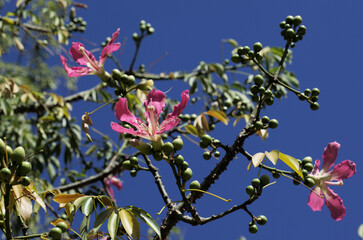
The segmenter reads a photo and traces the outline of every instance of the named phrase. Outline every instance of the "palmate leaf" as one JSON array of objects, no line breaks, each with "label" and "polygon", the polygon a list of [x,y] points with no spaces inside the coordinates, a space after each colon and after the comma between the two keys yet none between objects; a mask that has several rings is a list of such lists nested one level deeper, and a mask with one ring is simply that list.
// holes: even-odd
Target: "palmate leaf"
[{"label": "palmate leaf", "polygon": [[161,235],[159,226],[157,223],[147,212],[140,208],[133,206],[128,206],[129,208],[132,212],[133,213],[143,221],[150,226],[152,230],[161,238]]},{"label": "palmate leaf", "polygon": [[119,216],[118,211],[117,209],[114,209],[111,213],[108,219],[108,229],[111,239],[116,239],[116,237],[119,225],[120,225],[120,220]]},{"label": "palmate leaf", "polygon": [[139,223],[134,214],[131,210],[125,209],[120,209],[119,214],[120,219],[125,230],[131,237],[137,240],[140,238],[140,227]]},{"label": "palmate leaf", "polygon": [[107,219],[108,219],[111,214],[115,209],[116,208],[110,208],[103,211],[100,213],[99,214],[95,220],[94,225],[92,231],[92,232],[96,234],[99,230],[102,225],[105,221]]}]

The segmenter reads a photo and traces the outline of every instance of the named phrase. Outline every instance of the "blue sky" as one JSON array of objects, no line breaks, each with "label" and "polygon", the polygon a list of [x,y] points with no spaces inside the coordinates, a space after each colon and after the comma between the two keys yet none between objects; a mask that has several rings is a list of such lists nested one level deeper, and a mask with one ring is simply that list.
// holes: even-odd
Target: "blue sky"
[{"label": "blue sky", "polygon": [[[143,42],[136,66],[142,63],[147,66],[167,52],[167,56],[151,68],[150,72],[167,72],[175,70],[192,71],[201,60],[208,62],[222,62],[221,39],[234,38],[242,45],[251,45],[258,40],[265,46],[283,46],[284,42],[280,36],[279,23],[288,15],[301,15],[307,28],[307,33],[303,40],[293,49],[293,64],[287,67],[293,71],[300,81],[301,89],[317,87],[321,90],[319,102],[321,108],[314,113],[305,102],[301,102],[292,94],[282,101],[276,101],[274,105],[262,113],[279,120],[279,128],[270,131],[270,136],[266,142],[254,136],[246,140],[246,150],[252,154],[259,151],[278,149],[282,152],[300,158],[308,155],[320,160],[324,149],[329,142],[334,141],[341,143],[337,163],[347,159],[355,161],[358,171],[352,178],[345,180],[343,187],[335,187],[334,191],[341,196],[347,209],[347,214],[342,221],[336,222],[331,218],[329,210],[324,206],[322,212],[313,212],[307,205],[309,191],[301,186],[295,187],[289,179],[280,178],[275,185],[267,188],[261,198],[249,208],[256,215],[263,214],[267,216],[269,222],[264,226],[260,226],[257,234],[251,235],[248,231],[249,218],[244,211],[236,212],[224,218],[202,226],[193,227],[185,224],[180,225],[186,239],[237,239],[241,236],[252,239],[358,239],[357,228],[363,221],[361,199],[362,195],[360,167],[362,139],[361,89],[363,86],[360,71],[362,67],[362,43],[363,3],[359,1],[233,1],[115,1],[87,1],[88,10],[79,10],[77,14],[87,20],[88,26],[85,34],[75,36],[75,42],[85,38],[98,44],[120,27],[119,41],[128,38],[120,60],[127,67],[135,47],[131,39],[132,33],[138,31],[139,21],[143,19],[151,23],[156,33]],[[228,171],[210,191],[223,197],[232,199],[232,203],[226,203],[214,198],[206,196],[195,205],[202,216],[207,217],[229,208],[246,200],[245,188],[257,174],[256,170],[246,173],[247,161],[241,156],[231,164]],[[123,178],[124,188],[118,195],[118,205],[133,204],[147,210],[154,218],[163,205],[151,176],[143,173],[136,178],[132,178],[125,174]],[[213,168],[217,160],[205,161],[201,158],[202,151],[192,144],[188,144],[181,152],[194,170],[194,178],[201,181],[208,171]],[[238,132],[243,126],[242,122],[235,127],[222,127],[211,135],[230,145]],[[105,126],[104,132],[115,135],[108,127],[110,121],[115,121],[113,114],[107,109],[92,118],[97,127]],[[180,94],[187,86],[173,82],[163,83],[156,83],[156,87],[164,91],[174,86],[169,94],[180,100]],[[163,175],[163,179],[174,200],[178,197],[171,174]],[[90,77],[79,81],[81,89],[97,83],[98,79]],[[187,113],[199,112],[199,109],[186,108]],[[163,170],[168,170],[161,161],[156,166]],[[229,57],[231,49],[226,47],[224,53],[225,57]],[[200,151],[200,155],[188,153]]]},{"label": "blue sky", "polygon": [[[343,187],[334,187],[334,191],[341,196],[348,212],[342,221],[336,222],[331,218],[329,210],[324,206],[322,212],[313,212],[307,205],[309,191],[301,186],[294,186],[290,179],[279,178],[276,184],[266,189],[261,198],[249,208],[254,214],[267,216],[269,222],[264,226],[260,226],[257,234],[251,235],[248,231],[249,216],[243,211],[236,212],[224,218],[202,226],[179,225],[186,239],[237,239],[244,235],[248,240],[271,239],[358,239],[357,232],[358,226],[363,222],[362,189],[359,185],[363,179],[360,173],[361,163],[362,129],[360,125],[363,119],[361,111],[362,101],[362,70],[363,3],[357,0],[347,1],[293,1],[289,0],[273,1],[201,0],[169,1],[124,1],[110,0],[104,1],[88,0],[88,10],[79,9],[78,14],[88,22],[86,34],[74,34],[73,41],[89,40],[98,44],[120,27],[119,42],[127,38],[122,55],[115,54],[127,68],[135,48],[131,38],[133,32],[137,32],[140,20],[150,22],[157,31],[143,42],[136,66],[142,63],[147,66],[167,51],[168,55],[151,68],[150,72],[168,72],[176,70],[192,71],[201,61],[210,62],[219,62],[223,60],[221,39],[233,38],[243,45],[251,45],[258,40],[265,46],[281,46],[285,44],[280,34],[279,23],[288,15],[301,15],[308,32],[302,41],[293,49],[293,63],[287,68],[293,71],[300,81],[301,89],[318,87],[321,92],[319,101],[320,109],[313,113],[308,105],[291,94],[262,113],[279,120],[279,128],[270,131],[270,136],[265,143],[259,137],[253,136],[246,141],[245,149],[252,154],[261,151],[277,149],[284,153],[300,158],[308,155],[320,160],[324,149],[329,142],[336,141],[341,144],[337,163],[347,159],[354,161],[357,166],[357,174],[345,181]],[[196,208],[204,218],[225,210],[246,200],[245,188],[257,174],[257,170],[246,172],[248,162],[241,156],[230,164],[229,170],[209,191],[232,200],[229,204],[208,196],[197,202]],[[133,205],[143,208],[156,218],[156,213],[164,206],[151,176],[141,172],[136,179],[127,174],[123,176],[124,188],[117,196],[119,205]],[[191,144],[187,144],[181,153],[193,169],[195,179],[201,180],[214,167],[217,160],[206,161],[202,159],[202,150]],[[105,108],[92,116],[95,126],[116,139],[118,135],[109,128],[109,123],[116,120],[112,112]],[[226,144],[231,144],[237,133],[243,126],[242,121],[236,127],[220,125],[211,135]],[[187,86],[177,82],[156,83],[156,87],[165,92],[173,86],[169,94],[179,100],[180,94]],[[174,200],[179,200],[174,181],[170,173],[161,176]],[[93,76],[79,79],[79,89],[85,89],[98,83],[98,79]],[[86,110],[83,104],[81,109],[75,109],[73,115],[80,118],[83,112],[92,110],[93,106]],[[162,170],[169,171],[165,163],[158,161],[157,166]],[[186,108],[185,113],[198,113],[202,109]],[[224,57],[229,58],[231,49],[225,46]],[[106,69],[111,71],[114,66],[106,64]],[[242,76],[237,80],[244,81]]]}]

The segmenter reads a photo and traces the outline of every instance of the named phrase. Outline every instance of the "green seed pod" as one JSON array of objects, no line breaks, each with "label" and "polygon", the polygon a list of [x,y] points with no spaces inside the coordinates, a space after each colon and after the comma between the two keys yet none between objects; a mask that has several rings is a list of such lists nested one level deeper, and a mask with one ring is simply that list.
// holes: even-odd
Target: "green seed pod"
[{"label": "green seed pod", "polygon": [[21,184],[24,186],[29,186],[31,182],[31,180],[28,176],[24,176],[20,181],[20,185]]},{"label": "green seed pod", "polygon": [[253,94],[257,94],[259,89],[259,86],[255,85],[251,86],[251,93]]},{"label": "green seed pod", "polygon": [[4,141],[0,138],[0,157],[5,155],[5,145]]},{"label": "green seed pod", "polygon": [[258,188],[260,185],[261,184],[260,179],[256,178],[252,180],[251,183],[254,188]]},{"label": "green seed pod", "polygon": [[273,172],[272,176],[276,179],[278,179],[279,178],[281,174],[278,172]]},{"label": "green seed pod", "polygon": [[265,93],[266,97],[270,98],[274,98],[274,96],[271,90],[269,89],[265,91]]},{"label": "green seed pod", "polygon": [[183,147],[183,140],[179,137],[175,139],[174,139],[172,143],[174,147],[174,150],[177,151],[181,150]]},{"label": "green seed pod", "polygon": [[267,222],[267,218],[263,215],[259,215],[256,220],[258,221],[256,222],[260,225],[265,225]]},{"label": "green seed pod", "polygon": [[112,78],[118,81],[122,81],[122,76],[123,74],[117,69],[113,69],[112,72]]},{"label": "green seed pod", "polygon": [[61,232],[66,232],[68,230],[68,226],[67,223],[66,223],[62,221],[60,222],[55,226],[61,229],[63,231]]},{"label": "green seed pod", "polygon": [[137,33],[135,33],[137,32],[133,33],[132,38],[133,36],[134,41],[139,41],[139,37]]},{"label": "green seed pod", "polygon": [[249,196],[253,196],[255,193],[255,188],[251,185],[250,185],[246,187],[246,192]]},{"label": "green seed pod", "polygon": [[166,133],[162,134],[162,139],[165,140],[168,138],[168,134],[164,134]]},{"label": "green seed pod", "polygon": [[303,168],[307,170],[309,172],[311,172],[312,171],[314,167],[312,163],[307,163],[305,164],[304,164]]},{"label": "green seed pod", "polygon": [[12,174],[11,175],[11,171],[10,169],[5,167],[6,168],[2,168],[0,171],[0,178],[2,181],[9,182]]},{"label": "green seed pod", "polygon": [[306,169],[302,169],[302,173],[305,178],[309,173]]},{"label": "green seed pod", "polygon": [[302,164],[304,165],[308,163],[312,163],[312,157],[308,156],[304,157],[302,160]]},{"label": "green seed pod", "polygon": [[315,103],[310,104],[310,108],[314,111],[318,110],[319,108],[319,104],[317,102],[313,102]]},{"label": "green seed pod", "polygon": [[15,148],[10,157],[11,157],[12,162],[17,165],[24,161],[25,159],[25,151],[23,147],[19,146],[20,147]]},{"label": "green seed pod", "polygon": [[272,97],[270,98],[265,99],[265,104],[269,106],[271,106],[274,102],[274,98]]},{"label": "green seed pod", "polygon": [[[193,121],[197,118],[197,114],[194,113],[190,115],[190,120]],[[195,99],[195,98],[194,97],[194,99]]]},{"label": "green seed pod", "polygon": [[200,148],[204,149],[208,147],[208,144],[206,144],[201,140],[199,144]]},{"label": "green seed pod", "polygon": [[154,160],[159,161],[163,159],[163,155],[161,151],[157,151],[153,153],[153,156]]},{"label": "green seed pod", "polygon": [[23,162],[17,167],[16,172],[19,176],[24,176],[28,174],[32,170],[32,166],[30,162],[25,161]]},{"label": "green seed pod", "polygon": [[285,23],[292,24],[293,23],[294,17],[290,15],[288,15],[285,20],[287,22]]},{"label": "green seed pod", "polygon": [[255,54],[251,49],[248,53],[248,57],[252,59],[255,55]]},{"label": "green seed pod", "polygon": [[131,170],[133,167],[133,166],[130,161],[131,160],[126,160],[122,162],[122,167],[127,170]]},{"label": "green seed pod", "polygon": [[49,235],[54,239],[56,240],[61,238],[62,231],[59,227],[55,227],[53,228],[49,231]]},{"label": "green seed pod", "polygon": [[211,157],[211,156],[210,152],[205,152],[203,153],[203,157],[205,160],[209,160]]},{"label": "green seed pod", "polygon": [[258,102],[259,100],[259,96],[257,95],[253,95],[251,98],[252,101],[254,102]]},{"label": "green seed pod", "polygon": [[298,16],[295,16],[293,20],[293,24],[296,26],[300,25],[302,22],[302,17],[300,15],[296,15]]},{"label": "green seed pod", "polygon": [[285,27],[286,22],[285,21],[281,21],[283,22],[279,22],[281,23],[279,24],[280,28],[284,29]]},{"label": "green seed pod", "polygon": [[308,88],[304,90],[304,95],[308,97],[310,96],[311,92],[312,91]]},{"label": "green seed pod", "polygon": [[288,38],[292,38],[295,34],[295,33],[294,29],[290,28],[286,30],[286,37]]},{"label": "green seed pod", "polygon": [[311,94],[313,96],[318,96],[320,94],[320,90],[317,88],[313,88]]},{"label": "green seed pod", "polygon": [[269,123],[269,128],[272,128],[273,129],[277,127],[278,125],[278,121],[275,119],[271,119]]},{"label": "green seed pod", "polygon": [[219,151],[215,151],[214,154],[214,156],[217,158],[221,156],[219,155],[221,155]]},{"label": "green seed pod", "polygon": [[260,178],[261,185],[264,186],[270,183],[270,177],[267,175],[262,175]]},{"label": "green seed pod", "polygon": [[243,49],[243,47],[238,47],[237,50],[237,54],[240,55],[244,55],[245,53]]},{"label": "green seed pod", "polygon": [[253,48],[255,53],[256,53],[262,50],[263,47],[261,43],[260,42],[256,42],[255,44],[254,42]]},{"label": "green seed pod", "polygon": [[244,46],[243,49],[243,54],[245,54],[245,55],[249,53],[250,51],[250,47],[248,46]]},{"label": "green seed pod", "polygon": [[268,124],[270,120],[268,116],[263,116],[261,120],[264,124]]},{"label": "green seed pod", "polygon": [[310,99],[312,102],[317,102],[319,98],[318,96],[311,96]]},{"label": "green seed pod", "polygon": [[255,76],[253,80],[254,80],[254,82],[257,86],[261,86],[263,84],[264,80],[264,78],[259,74]]},{"label": "green seed pod", "polygon": [[302,35],[302,36],[306,34],[306,26],[302,25],[300,27],[299,25],[298,31],[297,29],[298,34]]},{"label": "green seed pod", "polygon": [[126,84],[130,86],[135,84],[135,77],[133,75],[129,75],[128,77],[127,75]]},{"label": "green seed pod", "polygon": [[131,164],[131,165],[135,166],[138,165],[138,158],[134,156],[132,156],[132,158],[131,156],[129,160]]},{"label": "green seed pod", "polygon": [[177,155],[174,160],[175,164],[179,166],[183,166],[182,165],[184,161],[184,159],[182,155]]},{"label": "green seed pod", "polygon": [[109,79],[108,84],[109,87],[114,88],[118,85],[117,84],[116,80],[112,79]]},{"label": "green seed pod", "polygon": [[257,233],[258,229],[258,228],[256,224],[253,224],[249,226],[249,231],[252,235],[253,234]]},{"label": "green seed pod", "polygon": [[240,57],[238,54],[233,54],[231,57],[231,61],[234,63],[240,63],[241,62]]},{"label": "green seed pod", "polygon": [[205,134],[201,136],[201,141],[208,145],[210,145],[212,142],[212,137],[207,134]]},{"label": "green seed pod", "polygon": [[311,188],[312,187],[316,184],[315,183],[314,179],[310,178],[312,177],[307,177],[304,182],[305,185]]},{"label": "green seed pod", "polygon": [[13,149],[11,147],[7,145],[6,148],[7,154],[9,158],[12,154],[13,153]]},{"label": "green seed pod", "polygon": [[189,168],[188,168],[184,170],[182,174],[182,178],[184,182],[188,181],[192,177],[193,173],[191,169]]},{"label": "green seed pod", "polygon": [[257,121],[256,120],[255,125],[256,130],[259,130],[263,128],[263,123],[261,121]]},{"label": "green seed pod", "polygon": [[181,165],[182,169],[186,170],[184,169],[187,169],[189,167],[189,163],[187,161],[183,161],[182,166]]},{"label": "green seed pod", "polygon": [[199,181],[195,180],[191,182],[189,186],[190,189],[200,189],[201,186],[200,185]]},{"label": "green seed pod", "polygon": [[132,177],[136,177],[137,175],[137,170],[134,169],[130,171],[130,176]]},{"label": "green seed pod", "polygon": [[162,151],[167,155],[171,154],[174,150],[174,145],[171,143],[169,142],[165,142],[167,143],[164,143],[162,147]]},{"label": "green seed pod", "polygon": [[150,35],[154,33],[155,31],[155,29],[151,27],[147,29],[148,34],[150,34]]}]

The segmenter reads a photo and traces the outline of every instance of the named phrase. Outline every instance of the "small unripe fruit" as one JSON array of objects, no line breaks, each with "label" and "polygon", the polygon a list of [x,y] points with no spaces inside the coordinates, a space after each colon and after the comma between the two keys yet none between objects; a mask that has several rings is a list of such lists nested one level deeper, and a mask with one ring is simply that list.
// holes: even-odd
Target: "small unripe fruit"
[{"label": "small unripe fruit", "polygon": [[183,147],[183,140],[179,137],[175,139],[174,139],[172,143],[174,147],[174,150],[177,151],[181,150]]},{"label": "small unripe fruit", "polygon": [[183,156],[181,155],[177,155],[174,160],[176,165],[181,166],[183,164],[184,160]]},{"label": "small unripe fruit", "polygon": [[200,185],[199,181],[195,180],[191,182],[189,188],[192,189],[200,189],[201,186]]},{"label": "small unripe fruit", "polygon": [[261,120],[264,124],[270,123],[269,122],[270,120],[268,116],[263,116]]},{"label": "small unripe fruit", "polygon": [[273,129],[277,127],[278,125],[278,121],[275,119],[271,119],[269,123],[269,128],[272,128]]},{"label": "small unripe fruit", "polygon": [[261,121],[257,121],[256,120],[255,125],[256,130],[259,130],[263,128],[263,123]]},{"label": "small unripe fruit", "polygon": [[258,188],[259,187],[261,182],[260,183],[260,179],[256,178],[252,180],[251,183],[254,188]]},{"label": "small unripe fruit", "polygon": [[8,168],[2,168],[0,171],[0,179],[6,182],[9,182],[11,177],[11,170]]},{"label": "small unripe fruit", "polygon": [[201,136],[201,141],[208,145],[210,145],[212,141],[212,140],[211,136],[210,136],[206,134],[205,134]]},{"label": "small unripe fruit", "polygon": [[281,174],[277,172],[273,172],[272,176],[276,179],[278,179],[279,178]]},{"label": "small unripe fruit", "polygon": [[189,163],[187,161],[183,161],[183,164],[182,162],[181,168],[185,170],[186,169],[189,167]]},{"label": "small unripe fruit", "polygon": [[5,144],[3,140],[1,138],[0,140],[0,157],[5,155]]},{"label": "small unripe fruit", "polygon": [[219,155],[221,155],[219,151],[215,151],[214,154],[214,156],[217,158],[221,156]]},{"label": "small unripe fruit", "polygon": [[265,225],[267,222],[267,218],[263,215],[259,215],[257,218],[257,223],[260,225]]},{"label": "small unripe fruit", "polygon": [[293,23],[294,17],[290,15],[288,15],[285,20],[287,22],[285,23],[292,24]]},{"label": "small unripe fruit", "polygon": [[318,96],[311,96],[310,99],[312,102],[317,102],[319,98]]},{"label": "small unripe fruit", "polygon": [[250,50],[249,46],[244,46],[243,48],[243,52],[244,54],[248,54],[250,51]]},{"label": "small unripe fruit", "polygon": [[23,147],[19,146],[20,147],[15,148],[10,157],[11,157],[12,162],[18,165],[19,164],[24,161],[25,157],[25,151]]},{"label": "small unripe fruit", "polygon": [[162,147],[162,151],[167,155],[171,154],[174,150],[174,147],[172,143],[168,142],[164,143]]},{"label": "small unripe fruit", "polygon": [[130,171],[130,176],[132,177],[136,177],[137,175],[137,170],[134,169]]},{"label": "small unripe fruit", "polygon": [[132,158],[131,156],[129,160],[130,162],[133,166],[138,165],[138,158],[134,156],[132,156]]},{"label": "small unripe fruit", "polygon": [[49,233],[50,236],[54,239],[60,239],[61,237],[62,231],[59,227],[55,227],[51,229]]},{"label": "small unripe fruit", "polygon": [[63,231],[61,232],[66,232],[68,230],[68,226],[67,223],[66,223],[62,221],[60,222],[55,226],[61,229]]},{"label": "small unripe fruit", "polygon": [[24,186],[29,186],[31,182],[31,180],[28,176],[24,176],[21,180],[20,183]]},{"label": "small unripe fruit", "polygon": [[256,224],[252,224],[254,225],[250,225],[249,228],[249,232],[253,234],[256,233],[257,233],[258,229]]},{"label": "small unripe fruit", "polygon": [[9,158],[12,154],[13,153],[13,149],[11,147],[7,145],[6,148],[7,154]]},{"label": "small unripe fruit", "polygon": [[246,192],[249,196],[253,196],[255,193],[255,188],[251,185],[250,185],[246,187]]},{"label": "small unripe fruit", "polygon": [[255,85],[251,86],[251,93],[253,94],[257,94],[259,89],[259,86]]},{"label": "small unripe fruit", "polygon": [[311,188],[312,187],[316,184],[315,183],[314,179],[313,179],[309,177],[307,177],[304,182],[305,185]]},{"label": "small unripe fruit", "polygon": [[211,156],[210,152],[205,152],[203,153],[203,157],[205,160],[209,160],[211,157]]},{"label": "small unripe fruit", "polygon": [[297,32],[302,35],[305,35],[306,33],[306,26],[302,25],[300,26],[299,27]]},{"label": "small unripe fruit", "polygon": [[296,26],[300,25],[302,22],[302,17],[300,15],[296,15],[298,16],[295,16],[293,20],[293,24]]},{"label": "small unripe fruit", "polygon": [[199,146],[203,149],[207,148],[208,146],[209,145],[205,143],[201,140],[199,144]]},{"label": "small unripe fruit", "polygon": [[302,169],[301,171],[304,177],[306,177],[309,173],[306,169]]},{"label": "small unripe fruit", "polygon": [[255,44],[254,42],[253,48],[256,53],[262,50],[263,47],[261,43],[260,42],[256,42]]},{"label": "small unripe fruit", "polygon": [[133,75],[129,75],[128,77],[127,75],[127,79],[126,84],[129,85],[133,85],[135,82],[135,77]]},{"label": "small unripe fruit", "polygon": [[284,29],[285,27],[286,22],[284,21],[280,22],[280,26],[279,24],[280,28]]},{"label": "small unripe fruit", "polygon": [[240,56],[237,54],[233,54],[231,58],[231,61],[234,63],[240,63]]},{"label": "small unripe fruit", "polygon": [[163,155],[162,152],[158,151],[157,151],[153,153],[153,156],[154,160],[159,161],[163,159]]},{"label": "small unripe fruit", "polygon": [[30,162],[25,161],[23,162],[18,166],[16,171],[18,175],[23,176],[27,175],[32,169],[32,166]]},{"label": "small unripe fruit", "polygon": [[286,37],[288,38],[292,38],[295,34],[295,33],[294,29],[290,28],[286,30]]},{"label": "small unripe fruit", "polygon": [[265,99],[265,104],[269,106],[271,106],[273,104],[274,100],[274,98],[272,97],[268,98]]},{"label": "small unripe fruit", "polygon": [[308,88],[304,90],[304,95],[308,97],[310,96],[311,92],[312,91]]},{"label": "small unripe fruit", "polygon": [[307,163],[302,167],[305,169],[309,172],[311,172],[312,171],[314,167],[312,163]]},{"label": "small unripe fruit", "polygon": [[309,156],[306,157],[302,159],[302,164],[304,165],[308,163],[312,163],[312,158]]},{"label": "small unripe fruit", "polygon": [[131,160],[126,160],[122,162],[122,167],[127,170],[131,170],[133,167],[133,166],[130,161]]},{"label": "small unripe fruit", "polygon": [[254,82],[257,86],[261,86],[262,85],[264,80],[262,76],[258,74],[258,76],[257,74],[254,78]]},{"label": "small unripe fruit", "polygon": [[189,168],[188,168],[184,170],[182,174],[182,178],[184,182],[188,181],[192,177],[193,173],[191,169]]},{"label": "small unripe fruit", "polygon": [[311,94],[313,96],[318,96],[320,94],[320,90],[317,88],[313,88]]},{"label": "small unripe fruit", "polygon": [[315,102],[311,104],[310,103],[310,108],[314,111],[318,110],[319,108],[319,103]]},{"label": "small unripe fruit", "polygon": [[240,55],[244,55],[245,53],[243,49],[243,47],[238,47],[237,50],[237,54]]},{"label": "small unripe fruit", "polygon": [[270,177],[267,175],[263,175],[260,177],[261,185],[264,186],[270,183]]},{"label": "small unripe fruit", "polygon": [[122,79],[122,73],[117,69],[113,69],[112,74],[112,78],[118,81],[121,81]]}]

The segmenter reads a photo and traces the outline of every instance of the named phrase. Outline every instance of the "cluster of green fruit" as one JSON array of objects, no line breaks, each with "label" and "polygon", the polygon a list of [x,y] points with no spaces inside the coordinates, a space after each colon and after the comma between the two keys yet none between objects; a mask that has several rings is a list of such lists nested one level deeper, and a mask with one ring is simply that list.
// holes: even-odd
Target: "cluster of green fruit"
[{"label": "cluster of green fruit", "polygon": [[310,102],[310,108],[314,111],[318,110],[319,109],[319,105],[317,102],[319,98],[320,91],[318,88],[314,88],[311,90],[307,88],[307,89],[304,90],[304,93],[302,93],[298,94],[299,99],[303,101],[306,100]]},{"label": "cluster of green fruit", "polygon": [[246,193],[251,197],[256,196],[254,195],[260,194],[264,186],[265,186],[270,183],[270,177],[267,175],[263,175],[259,178],[256,178],[251,181],[251,185],[248,185],[246,188]]},{"label": "cluster of green fruit", "polygon": [[136,32],[132,34],[133,39],[136,43],[140,42],[142,38],[146,35],[152,35],[155,31],[155,30],[151,25],[150,23],[146,23],[145,19],[140,21],[140,26],[141,36],[139,36]]},{"label": "cluster of green fruit", "polygon": [[133,177],[136,177],[137,173],[140,168],[138,162],[138,158],[134,156],[131,157],[123,161],[122,164],[123,169],[128,170],[130,171],[130,175]]},{"label": "cluster of green fruit", "polygon": [[267,223],[267,219],[266,216],[262,215],[257,216],[259,217],[254,217],[252,222],[249,223],[249,232],[253,234],[257,232],[258,231],[258,227],[257,227],[256,223],[260,225],[265,225]]},{"label": "cluster of green fruit", "polygon": [[113,69],[112,73],[111,78],[107,79],[106,82],[111,88],[115,88],[114,93],[115,91],[115,95],[119,96],[120,95],[124,95],[126,87],[129,87],[134,85],[135,83],[135,77],[132,75],[128,75],[124,73],[117,69]]},{"label": "cluster of green fruit", "polygon": [[250,126],[250,130],[253,130],[258,131],[262,129],[270,128],[272,129],[277,128],[278,124],[278,121],[276,119],[272,119],[270,120],[268,116],[263,116],[262,118],[256,121],[252,124]]},{"label": "cluster of green fruit", "polygon": [[66,232],[68,230],[68,226],[66,222],[61,221],[59,222],[58,222],[56,226],[52,228],[49,232],[49,236],[51,236],[53,240],[61,239],[61,237],[62,233]]},{"label": "cluster of green fruit", "polygon": [[253,82],[254,80],[254,85],[252,85],[250,90],[252,94],[251,100],[255,102],[257,102],[262,98],[264,98],[264,103],[269,106],[273,104],[275,95],[273,93],[270,89],[265,89],[264,85],[263,87],[264,81],[264,77],[259,74],[258,74],[254,77]]},{"label": "cluster of green fruit", "polygon": [[11,185],[22,184],[23,186],[27,186],[31,183],[31,179],[26,175],[31,172],[32,167],[31,163],[25,160],[25,152],[24,148],[20,146],[14,149],[14,150],[9,146],[0,138],[0,159],[2,166],[0,173],[0,181],[11,184]]},{"label": "cluster of green fruit", "polygon": [[[315,181],[309,174],[313,169],[314,167],[312,163],[312,159],[309,155],[301,160],[298,160],[304,177],[303,183],[307,186],[311,188],[312,187],[315,185]],[[296,176],[293,182],[295,185],[299,185],[302,180],[300,177]]]},{"label": "cluster of green fruit", "polygon": [[260,42],[256,42],[253,46],[253,50],[251,50],[249,46],[239,47],[237,49],[237,53],[232,55],[231,58],[232,62],[237,63],[247,64],[249,61],[254,59],[258,62],[261,62],[263,58],[263,56],[260,52],[263,48],[262,44]]},{"label": "cluster of green fruit", "polygon": [[282,28],[281,34],[284,38],[286,40],[291,42],[290,45],[293,48],[295,45],[295,43],[303,39],[303,37],[306,33],[306,26],[302,25],[300,25],[302,22],[302,16],[298,15],[294,17],[290,15],[288,16],[287,16],[285,20],[280,23],[280,27]]},{"label": "cluster of green fruit", "polygon": [[86,30],[87,22],[81,17],[76,17],[76,11],[74,7],[72,7],[70,11],[70,22],[66,25],[65,26],[69,32],[83,32]]},{"label": "cluster of green fruit", "polygon": [[201,136],[201,137],[199,145],[201,148],[205,149],[209,146],[213,147],[211,151],[206,151],[203,153],[203,157],[205,160],[209,160],[212,156],[213,152],[214,153],[214,157],[218,158],[221,155],[219,151],[217,151],[217,147],[221,145],[220,141],[217,139],[212,138],[210,135],[206,134],[205,134]]}]

